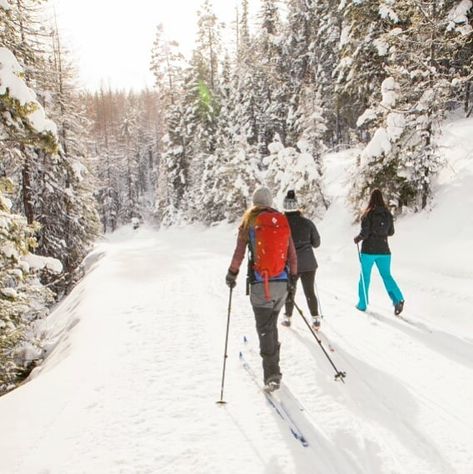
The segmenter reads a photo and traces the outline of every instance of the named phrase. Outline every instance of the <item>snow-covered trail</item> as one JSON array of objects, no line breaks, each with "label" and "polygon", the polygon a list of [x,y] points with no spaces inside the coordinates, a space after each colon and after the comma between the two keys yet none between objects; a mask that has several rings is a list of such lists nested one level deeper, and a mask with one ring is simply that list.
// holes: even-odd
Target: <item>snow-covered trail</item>
[{"label": "snow-covered trail", "polygon": [[[101,243],[87,260],[88,274],[47,320],[52,337],[50,356],[23,386],[0,399],[0,474],[150,473],[247,474],[470,474],[473,469],[473,377],[472,284],[473,198],[472,119],[446,125],[441,142],[448,164],[438,178],[432,211],[403,217],[396,222],[396,235],[389,240],[393,255],[393,273],[406,297],[405,315],[413,325],[396,318],[375,269],[371,283],[369,313],[355,311],[359,259],[352,238],[357,231],[346,205],[354,154],[350,151],[325,156],[324,182],[331,205],[322,222],[317,222],[323,243],[317,251],[319,266],[316,280],[324,319],[322,338],[336,349],[330,354],[339,370],[347,371],[346,384],[335,382],[333,369],[297,314],[291,329],[280,327],[281,363],[285,385],[280,394],[310,444],[306,448],[295,439],[240,364],[238,354],[247,335],[250,347],[257,351],[253,314],[244,290],[244,270],[234,293],[224,398],[229,403],[222,407],[215,403],[219,398],[229,291],[223,282],[234,245],[237,226],[185,227],[163,231],[123,228]],[[253,369],[260,373],[259,357],[248,353]],[[307,309],[300,292],[297,299],[303,311]]]},{"label": "snow-covered trail", "polygon": [[[372,316],[357,313],[353,307],[356,260],[343,268],[321,254],[321,267],[331,268],[319,277],[319,291],[325,315],[324,331],[337,351],[330,353],[335,363],[348,374],[345,385],[333,381],[333,371],[303,323],[296,319],[293,329],[281,328],[283,376],[290,393],[285,400],[305,407],[297,416],[310,445],[307,449],[295,440],[240,365],[238,354],[245,334],[254,346],[256,337],[250,306],[240,280],[234,296],[224,399],[229,403],[224,407],[214,404],[219,399],[228,296],[223,280],[233,245],[235,231],[226,226],[207,230],[190,228],[159,232],[144,228],[136,232],[124,229],[99,246],[95,255],[103,254],[89,274],[57,310],[50,323],[66,328],[51,356],[30,381],[0,400],[1,442],[0,473],[187,473],[242,473],[469,473],[473,464],[473,411],[472,407],[473,345],[456,334],[432,333],[407,325],[381,308]],[[253,357],[252,366],[259,371],[259,361]]]}]

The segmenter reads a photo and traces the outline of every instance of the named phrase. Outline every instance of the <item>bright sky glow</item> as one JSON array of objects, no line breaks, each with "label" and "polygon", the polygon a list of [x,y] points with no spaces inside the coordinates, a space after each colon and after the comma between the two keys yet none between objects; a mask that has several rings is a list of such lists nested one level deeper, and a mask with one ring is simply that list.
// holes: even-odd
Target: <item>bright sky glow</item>
[{"label": "bright sky glow", "polygon": [[[92,89],[110,85],[114,88],[137,89],[153,86],[153,78],[149,70],[150,52],[154,39],[156,27],[159,23],[163,23],[167,37],[178,41],[184,54],[189,54],[194,44],[197,22],[197,11],[204,0],[51,0],[56,9],[57,19],[65,44],[72,50],[75,62],[79,69],[79,85]],[[215,0],[214,10],[221,21],[226,24],[226,38],[230,38],[233,34],[233,24],[235,20],[235,8],[240,2],[236,0]],[[260,0],[251,0],[253,21]]]}]

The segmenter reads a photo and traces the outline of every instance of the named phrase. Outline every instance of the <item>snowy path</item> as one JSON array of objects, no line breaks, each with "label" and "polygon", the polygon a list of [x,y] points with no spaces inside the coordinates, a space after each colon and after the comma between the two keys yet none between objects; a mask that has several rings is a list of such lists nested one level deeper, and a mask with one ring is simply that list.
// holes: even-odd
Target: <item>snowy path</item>
[{"label": "snowy path", "polygon": [[[296,319],[293,329],[281,328],[282,368],[288,389],[283,395],[297,417],[310,444],[307,449],[295,440],[242,368],[237,357],[244,334],[255,343],[253,319],[241,278],[234,297],[225,391],[226,407],[214,404],[219,398],[228,291],[222,282],[233,245],[234,231],[226,226],[208,230],[188,229],[163,232],[141,229],[135,233],[125,229],[100,246],[97,252],[105,254],[54,315],[50,324],[71,327],[62,336],[49,359],[30,382],[0,400],[0,473],[218,473],[417,473],[470,473],[473,465],[473,343],[456,334],[437,329],[434,318],[424,317],[432,332],[397,321],[384,306],[381,288],[373,287],[374,314],[363,315],[354,310],[353,290],[356,279],[356,259],[343,267],[321,253],[320,294],[325,315],[324,331],[337,351],[330,353],[338,367],[348,373],[345,385],[333,382],[333,371],[303,323]],[[252,359],[253,368],[260,370],[258,359]],[[409,317],[420,321],[417,312]],[[471,295],[462,295],[471,304]]]},{"label": "snowy path", "polygon": [[[215,404],[219,398],[228,300],[224,278],[235,240],[236,226],[219,226],[205,230],[193,227],[157,232],[149,228],[122,229],[100,245],[88,260],[89,273],[48,319],[49,333],[53,335],[51,355],[26,384],[0,399],[0,474],[89,474],[102,473],[216,474],[471,474],[473,467],[473,337],[472,325],[473,285],[472,147],[473,119],[447,125],[440,143],[449,164],[439,176],[432,212],[405,216],[396,223],[396,234],[390,241],[393,257],[393,272],[406,297],[405,315],[413,324],[396,319],[376,271],[371,283],[369,312],[363,315],[355,310],[358,269],[357,251],[351,240],[357,231],[345,203],[355,150],[325,156],[324,185],[331,204],[322,222],[317,223],[323,242],[316,254],[320,265],[316,278],[323,312],[323,334],[336,350],[331,355],[338,368],[347,372],[346,384],[333,382],[334,371],[296,313],[293,327],[280,329],[282,371],[285,385],[280,395],[310,444],[307,448],[295,439],[243,368],[238,357],[244,335],[255,348],[254,319],[244,289],[244,276],[240,275],[233,302],[224,407]],[[260,372],[258,357],[252,356],[251,365]],[[298,294],[299,305],[306,311],[302,296]]]}]

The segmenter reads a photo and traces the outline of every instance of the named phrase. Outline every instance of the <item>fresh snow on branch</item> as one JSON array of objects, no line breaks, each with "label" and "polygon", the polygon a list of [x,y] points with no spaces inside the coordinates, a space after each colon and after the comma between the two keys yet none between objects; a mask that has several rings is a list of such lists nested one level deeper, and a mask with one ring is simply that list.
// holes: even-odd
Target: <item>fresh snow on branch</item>
[{"label": "fresh snow on branch", "polygon": [[473,6],[473,2],[470,0],[462,0],[457,6],[451,9],[448,16],[449,24],[446,31],[450,31],[454,29],[463,35],[467,35],[473,33],[473,28],[469,25],[468,16],[467,16]]},{"label": "fresh snow on branch", "polygon": [[37,270],[47,269],[52,272],[58,274],[63,271],[63,265],[59,260],[54,258],[41,256],[29,253],[22,259],[29,265],[30,269]]},{"label": "fresh snow on branch", "polygon": [[0,47],[0,96],[8,94],[12,98],[18,101],[21,106],[30,106],[32,110],[27,117],[30,124],[38,133],[49,132],[57,136],[57,128],[54,122],[48,119],[43,108],[36,98],[35,92],[27,86],[21,77],[23,70],[13,54],[10,50],[4,47]]},{"label": "fresh snow on branch", "polygon": [[381,87],[382,89],[382,100],[381,104],[386,107],[390,107],[394,106],[397,98],[397,94],[396,90],[398,86],[395,81],[392,77],[388,77],[388,78],[384,80]]},{"label": "fresh snow on branch", "polygon": [[386,0],[384,4],[381,4],[379,8],[379,12],[380,16],[384,19],[388,19],[394,22],[394,23],[398,23],[399,22],[399,18],[398,16],[391,7],[391,5],[395,4],[393,0]]},{"label": "fresh snow on branch", "polygon": [[383,127],[376,130],[372,138],[362,153],[362,157],[366,159],[378,157],[384,153],[385,155],[389,153],[392,147],[387,130]]}]

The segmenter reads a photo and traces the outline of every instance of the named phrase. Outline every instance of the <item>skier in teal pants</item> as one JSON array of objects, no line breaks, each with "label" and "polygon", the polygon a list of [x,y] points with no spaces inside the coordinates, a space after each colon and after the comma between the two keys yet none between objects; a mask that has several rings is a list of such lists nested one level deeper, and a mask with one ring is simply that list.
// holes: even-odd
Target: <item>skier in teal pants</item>
[{"label": "skier in teal pants", "polygon": [[360,255],[361,271],[358,288],[359,298],[356,308],[361,311],[365,311],[369,302],[368,295],[372,266],[376,264],[388,294],[392,301],[394,306],[394,312],[396,316],[402,312],[404,304],[404,297],[396,282],[391,274],[391,254],[388,242],[388,237],[394,234],[393,216],[386,207],[381,191],[376,188],[371,194],[368,206],[362,215],[360,232],[354,239],[356,245],[362,240],[362,246]]}]

